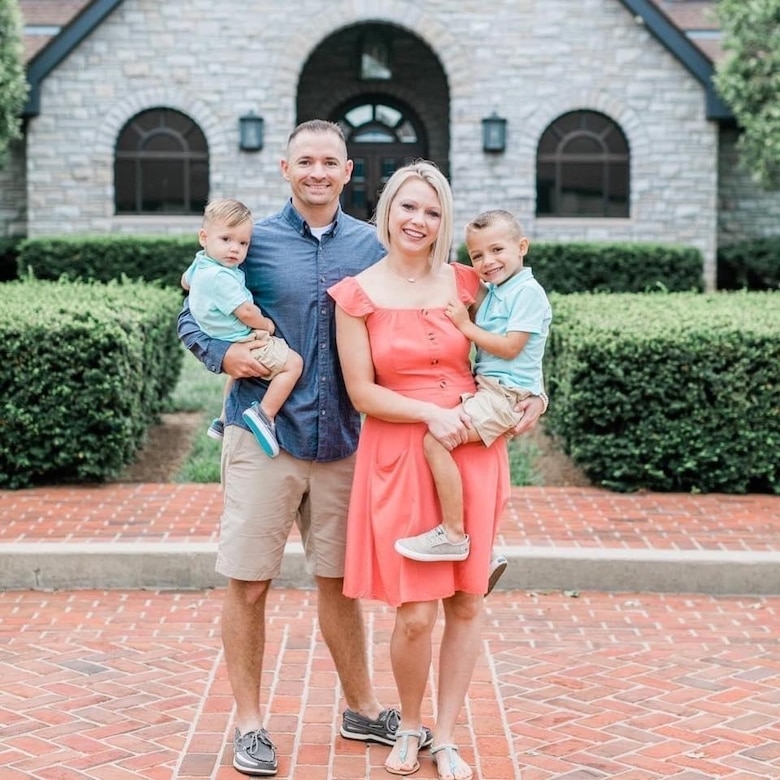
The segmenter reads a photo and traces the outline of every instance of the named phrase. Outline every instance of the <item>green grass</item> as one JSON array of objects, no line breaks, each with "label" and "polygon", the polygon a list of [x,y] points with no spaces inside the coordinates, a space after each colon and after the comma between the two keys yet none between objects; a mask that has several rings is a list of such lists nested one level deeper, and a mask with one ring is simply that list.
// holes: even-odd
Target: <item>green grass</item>
[{"label": "green grass", "polygon": [[[179,380],[166,410],[172,412],[202,412],[203,425],[199,427],[188,456],[179,472],[174,477],[174,482],[211,483],[220,481],[220,443],[209,438],[206,431],[209,421],[220,414],[225,376],[212,374],[195,358],[188,351],[185,356]],[[542,482],[534,469],[534,463],[539,454],[538,448],[525,437],[518,437],[510,442],[508,449],[509,454],[511,481],[514,486],[538,485]]]},{"label": "green grass", "polygon": [[189,483],[211,483],[220,481],[220,442],[211,439],[205,434],[210,420],[219,415],[222,403],[222,395],[226,376],[211,374],[188,350],[185,355],[179,380],[170,400],[170,408],[166,411],[177,412],[202,412],[203,423],[198,429],[187,458],[174,478],[174,482]]}]

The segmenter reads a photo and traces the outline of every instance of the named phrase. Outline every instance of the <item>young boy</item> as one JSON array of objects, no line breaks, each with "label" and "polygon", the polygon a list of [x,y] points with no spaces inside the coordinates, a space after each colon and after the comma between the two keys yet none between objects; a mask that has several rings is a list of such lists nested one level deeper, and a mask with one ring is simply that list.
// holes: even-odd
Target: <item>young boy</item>
[{"label": "young boy", "polygon": [[[469,442],[481,441],[487,446],[516,426],[522,414],[515,411],[516,404],[531,395],[544,395],[542,361],[552,315],[551,308],[544,290],[534,278],[530,267],[522,267],[530,245],[518,221],[510,212],[494,210],[481,213],[466,226],[465,237],[471,263],[488,289],[473,306],[477,307],[474,323],[470,319],[468,310],[458,301],[450,301],[446,313],[460,331],[476,345],[476,393],[464,396],[462,406],[471,419]],[[432,472],[442,512],[442,524],[421,535],[399,539],[395,543],[395,550],[407,558],[420,561],[465,560],[469,554],[470,539],[464,530],[462,484],[457,466],[449,451],[428,433],[424,440],[425,455]],[[506,567],[506,559],[493,557],[489,593]]]},{"label": "young boy", "polygon": [[[182,286],[189,291],[190,310],[202,330],[211,337],[229,341],[249,341],[257,339],[265,342],[261,348],[253,351],[252,355],[270,371],[268,388],[261,402],[253,404],[243,412],[242,417],[267,455],[274,458],[280,452],[275,432],[275,418],[301,374],[303,365],[301,357],[280,338],[273,336],[275,325],[254,303],[252,295],[246,287],[243,269],[239,267],[246,257],[252,235],[253,221],[250,210],[241,202],[230,199],[216,199],[207,204],[198,238],[202,249],[182,277]],[[221,415],[211,423],[207,434],[212,438],[222,439],[224,434],[225,404],[233,380],[228,378],[224,391]]]}]

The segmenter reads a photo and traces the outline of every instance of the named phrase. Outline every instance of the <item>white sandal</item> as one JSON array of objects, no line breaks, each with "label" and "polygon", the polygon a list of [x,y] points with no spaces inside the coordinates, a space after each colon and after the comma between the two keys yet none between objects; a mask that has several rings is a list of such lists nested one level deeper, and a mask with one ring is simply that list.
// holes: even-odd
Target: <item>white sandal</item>
[{"label": "white sandal", "polygon": [[470,773],[467,778],[456,778],[456,773],[458,766],[456,759],[458,755],[459,751],[458,747],[452,743],[446,743],[435,746],[431,746],[430,752],[436,766],[438,778],[442,779],[442,774],[439,768],[438,762],[436,759],[436,754],[442,751],[446,751],[447,762],[449,766],[449,774],[457,780],[470,780],[473,776],[473,770],[466,765]]},{"label": "white sandal", "polygon": [[[418,741],[418,751],[420,750],[424,741],[426,735],[424,729],[421,727],[417,729],[410,729],[398,730],[396,733],[396,744],[400,744],[400,749],[397,754],[400,761],[404,763],[407,759],[410,738],[416,738]],[[419,760],[415,759],[415,763],[412,767],[407,769],[389,767],[386,762],[384,767],[387,772],[391,774],[404,776],[413,774],[419,770],[420,766]]]}]

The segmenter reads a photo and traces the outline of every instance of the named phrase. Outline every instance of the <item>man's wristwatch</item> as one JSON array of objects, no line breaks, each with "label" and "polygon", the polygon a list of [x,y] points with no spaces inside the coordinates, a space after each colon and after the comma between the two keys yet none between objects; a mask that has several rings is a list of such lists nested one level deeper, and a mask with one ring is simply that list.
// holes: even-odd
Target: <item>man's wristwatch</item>
[{"label": "man's wristwatch", "polygon": [[549,404],[549,398],[546,393],[543,391],[536,395],[542,400],[543,404],[543,409],[541,414],[543,415],[547,411]]}]

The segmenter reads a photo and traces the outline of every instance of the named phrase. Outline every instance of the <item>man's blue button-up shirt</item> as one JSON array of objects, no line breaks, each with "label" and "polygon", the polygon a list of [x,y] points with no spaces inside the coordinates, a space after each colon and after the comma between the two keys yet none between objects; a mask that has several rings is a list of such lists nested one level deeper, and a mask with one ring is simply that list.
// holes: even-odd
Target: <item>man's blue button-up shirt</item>
[{"label": "man's blue button-up shirt", "polygon": [[[347,395],[337,355],[333,301],[327,293],[328,288],[347,276],[354,276],[387,253],[379,242],[373,227],[338,211],[332,226],[319,240],[312,235],[308,225],[288,201],[282,212],[256,221],[248,254],[243,267],[247,285],[259,307],[276,325],[276,333],[303,357],[303,373],[276,419],[276,432],[281,448],[295,457],[306,460],[331,461],[346,457],[355,451],[361,422]],[[229,343],[207,337],[198,327],[186,303],[179,318],[179,334],[186,347],[213,372],[219,372]],[[257,379],[240,379],[235,382],[226,407],[226,423],[245,427],[241,412],[264,395],[268,382]]]}]

